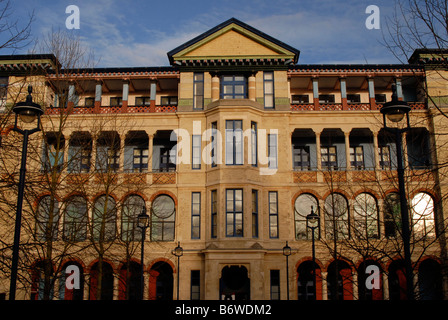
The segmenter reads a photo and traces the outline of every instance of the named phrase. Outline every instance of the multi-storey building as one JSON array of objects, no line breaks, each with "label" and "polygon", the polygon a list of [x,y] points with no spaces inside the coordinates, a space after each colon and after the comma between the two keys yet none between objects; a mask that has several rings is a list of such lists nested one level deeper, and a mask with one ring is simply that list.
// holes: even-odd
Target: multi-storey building
[{"label": "multi-storey building", "polygon": [[[144,299],[309,299],[314,296],[311,230],[306,225],[306,216],[313,210],[321,219],[316,235],[316,299],[399,299],[405,296],[404,270],[397,203],[395,140],[383,128],[380,106],[391,99],[393,86],[398,97],[411,105],[411,129],[403,136],[408,200],[411,220],[415,291],[420,299],[444,297],[445,241],[445,175],[442,167],[445,119],[427,98],[428,90],[433,96],[446,97],[446,84],[433,85],[443,77],[423,58],[435,56],[418,50],[410,65],[298,65],[299,51],[235,19],[231,19],[168,52],[168,67],[61,69],[57,59],[51,55],[2,57],[0,63],[1,81],[9,90],[2,90],[5,112],[16,102],[24,100],[27,84],[33,84],[33,98],[43,106],[42,131],[30,140],[19,288],[22,299],[122,299],[139,297],[140,289],[140,253],[141,229],[137,227],[136,218],[146,207],[150,220],[144,243]],[[20,136],[10,130],[11,124],[5,122],[2,138],[3,157],[4,211],[2,244],[6,248],[11,245],[15,203],[14,182],[16,178]],[[67,289],[65,269],[74,265],[81,275],[79,288]],[[374,289],[366,285],[369,265],[379,267]],[[7,269],[3,274],[1,292],[8,295],[9,275]],[[171,253],[180,244],[184,254],[178,258]],[[285,256],[282,251],[286,244],[291,248],[291,255]]]}]

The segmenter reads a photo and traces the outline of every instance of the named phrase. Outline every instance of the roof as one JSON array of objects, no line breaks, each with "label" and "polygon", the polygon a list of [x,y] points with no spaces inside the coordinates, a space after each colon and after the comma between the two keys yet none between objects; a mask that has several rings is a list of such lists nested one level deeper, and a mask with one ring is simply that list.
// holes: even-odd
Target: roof
[{"label": "roof", "polygon": [[234,25],[239,27],[254,35],[263,39],[283,49],[292,53],[294,57],[293,61],[294,65],[298,60],[300,52],[299,50],[288,45],[281,41],[270,36],[235,18],[232,18],[205,32],[170,51],[167,54],[171,65],[175,64],[174,63],[174,56],[202,41],[224,29],[229,26]]}]

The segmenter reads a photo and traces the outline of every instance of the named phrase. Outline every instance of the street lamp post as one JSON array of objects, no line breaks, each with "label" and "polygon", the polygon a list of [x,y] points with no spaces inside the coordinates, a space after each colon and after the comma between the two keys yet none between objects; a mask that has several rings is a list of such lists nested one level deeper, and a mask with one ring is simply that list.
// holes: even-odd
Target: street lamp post
[{"label": "street lamp post", "polygon": [[[32,87],[28,86],[28,94],[25,102],[17,103],[12,110],[15,114],[15,122],[13,130],[23,135],[23,142],[20,171],[18,189],[18,193],[15,226],[13,248],[11,270],[10,288],[9,299],[11,300],[15,300],[18,268],[19,252],[21,226],[22,212],[22,207],[24,194],[26,167],[27,149],[29,136],[34,133],[40,131],[41,117],[43,110],[39,104],[32,102]],[[37,126],[32,129],[21,129],[17,126],[19,117],[23,123],[33,123],[37,119]]]},{"label": "street lamp post", "polygon": [[289,241],[286,241],[286,245],[283,248],[283,254],[286,258],[286,280],[287,292],[287,300],[289,300],[289,260],[288,262],[289,257],[291,254],[291,247],[289,247],[288,242]]},{"label": "street lamp post", "polygon": [[141,300],[143,300],[144,294],[144,243],[146,236],[146,229],[148,228],[149,224],[149,217],[146,212],[146,208],[147,207],[143,206],[142,211],[137,218],[137,224],[140,229],[141,227],[141,233],[142,231],[141,238],[141,289],[140,296]]},{"label": "street lamp post", "polygon": [[178,242],[178,245],[171,253],[177,257],[177,300],[179,300],[179,290],[180,284],[179,282],[180,266],[179,262],[180,258],[183,254],[183,249],[180,245],[180,242]]},{"label": "street lamp post", "polygon": [[[380,111],[383,115],[383,119],[384,129],[392,133],[395,138],[397,158],[397,165],[398,185],[400,200],[400,206],[402,229],[402,236],[405,264],[406,274],[407,296],[408,300],[414,300],[413,281],[413,273],[410,249],[410,228],[405,187],[402,148],[402,134],[410,129],[409,113],[411,109],[409,105],[406,102],[398,100],[395,84],[392,87],[392,101],[386,103],[381,107]],[[406,125],[404,128],[390,127],[387,126],[387,119],[392,122],[395,123],[401,122],[406,115]]]},{"label": "street lamp post", "polygon": [[315,230],[319,228],[320,219],[319,215],[316,214],[313,209],[313,206],[311,206],[311,212],[310,214],[306,216],[306,220],[307,228],[311,229],[312,239],[312,256],[313,284],[314,296],[314,300],[317,300],[317,294],[316,289],[317,287],[316,282],[316,278],[315,247]]}]

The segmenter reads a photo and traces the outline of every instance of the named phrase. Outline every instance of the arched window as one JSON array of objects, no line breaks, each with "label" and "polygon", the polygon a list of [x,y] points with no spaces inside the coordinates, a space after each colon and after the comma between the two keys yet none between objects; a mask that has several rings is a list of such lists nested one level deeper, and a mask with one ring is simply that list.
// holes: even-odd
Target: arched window
[{"label": "arched window", "polygon": [[85,199],[81,196],[73,196],[67,201],[65,210],[64,221],[64,226],[63,235],[65,241],[83,241],[86,239],[87,221],[87,204]]},{"label": "arched window", "polygon": [[[61,274],[59,285],[59,300],[83,300],[84,282],[84,277],[83,268],[76,262],[69,262],[64,265],[63,270]],[[77,274],[70,272],[66,272],[71,270],[67,268],[75,270],[74,272],[80,272]],[[69,280],[70,285],[73,285],[73,287],[67,287],[67,280]],[[69,279],[70,275],[74,278]]]},{"label": "arched window", "polygon": [[436,233],[435,232],[434,207],[434,203],[433,199],[429,194],[425,193],[418,193],[413,197],[411,201],[412,215],[412,223],[413,227],[414,235],[417,240],[422,238],[429,237],[435,237]]},{"label": "arched window", "polygon": [[383,203],[384,221],[385,236],[388,238],[393,238],[397,237],[397,233],[401,228],[401,214],[399,194],[394,192],[395,193],[389,193],[385,198]]},{"label": "arched window", "polygon": [[353,209],[354,207],[354,235],[361,239],[377,238],[379,237],[378,218],[378,211],[376,199],[371,195],[367,193],[360,193],[355,199]]},{"label": "arched window", "polygon": [[[313,207],[314,212],[319,215],[319,207],[317,199],[313,195],[309,194],[302,194],[296,198],[294,206],[295,228],[296,240],[305,239],[311,239],[311,230],[307,227],[306,220],[306,216],[310,214]],[[319,230],[316,230],[315,237],[318,238],[319,234]]]},{"label": "arched window", "polygon": [[36,219],[36,237],[38,241],[56,240],[58,236],[59,212],[59,205],[58,201],[54,197],[48,196],[44,196],[39,202],[37,210]]},{"label": "arched window", "polygon": [[174,240],[175,218],[175,204],[173,199],[169,195],[163,194],[156,197],[152,203],[151,210],[151,224],[150,228],[151,234],[151,241],[170,241]]},{"label": "arched window", "polygon": [[388,269],[388,274],[389,296],[389,300],[406,300],[407,292],[406,274],[405,269],[405,265],[403,260],[396,260],[391,263]]},{"label": "arched window", "polygon": [[116,204],[114,198],[110,196],[101,196],[95,201],[93,213],[93,231],[92,229],[93,236],[94,241],[110,241],[114,239],[116,234]]},{"label": "arched window", "polygon": [[328,239],[334,239],[335,236],[336,239],[349,238],[349,217],[348,204],[346,198],[342,195],[338,193],[332,193],[326,198],[324,207],[325,211],[325,222],[326,234]]},{"label": "arched window", "polygon": [[125,200],[123,204],[122,215],[121,233],[121,237],[123,241],[141,241],[141,229],[137,227],[137,217],[142,211],[145,206],[145,202],[141,196],[135,195],[129,195]]}]

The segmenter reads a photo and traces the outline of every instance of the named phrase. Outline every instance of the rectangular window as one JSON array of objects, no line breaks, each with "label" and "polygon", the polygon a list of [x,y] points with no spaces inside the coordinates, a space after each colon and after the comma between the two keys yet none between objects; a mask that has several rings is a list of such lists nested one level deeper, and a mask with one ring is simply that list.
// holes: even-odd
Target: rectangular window
[{"label": "rectangular window", "polygon": [[360,95],[358,94],[347,94],[347,102],[350,103],[360,103],[361,101]]},{"label": "rectangular window", "polygon": [[226,120],[226,165],[243,165],[243,137],[242,124],[242,120]]},{"label": "rectangular window", "polygon": [[278,193],[275,191],[270,191],[269,194],[268,198],[269,204],[269,232],[270,238],[278,238],[279,236],[278,223]]},{"label": "rectangular window", "polygon": [[200,135],[193,135],[192,138],[192,169],[201,169],[201,140],[202,136]]},{"label": "rectangular window", "polygon": [[110,104],[111,108],[113,106],[121,106],[122,104],[122,98],[120,97],[111,97],[110,100]]},{"label": "rectangular window", "polygon": [[217,236],[217,190],[212,190],[211,193],[211,238],[216,238]]},{"label": "rectangular window", "polygon": [[7,98],[7,94],[9,79],[9,77],[0,77],[0,111],[4,111],[5,109]]},{"label": "rectangular window", "polygon": [[191,239],[200,239],[200,233],[201,213],[201,193],[199,192],[192,192],[191,209]]},{"label": "rectangular window", "polygon": [[68,168],[70,173],[87,173],[90,171],[91,157],[91,146],[69,146],[69,164]]},{"label": "rectangular window", "polygon": [[191,286],[190,299],[193,300],[200,300],[200,270],[191,270],[191,278],[190,276],[191,282],[190,280]]},{"label": "rectangular window", "polygon": [[272,72],[264,72],[263,74],[264,94],[264,106],[266,109],[270,109],[274,108],[274,73]]},{"label": "rectangular window", "polygon": [[338,170],[337,157],[337,150],[336,146],[330,146],[328,147],[321,147],[321,155],[322,169],[327,170]]},{"label": "rectangular window", "polygon": [[243,99],[247,98],[247,80],[245,76],[241,75],[224,75],[221,79],[221,99]]},{"label": "rectangular window", "polygon": [[390,169],[391,165],[390,156],[390,147],[388,146],[381,146],[378,148],[379,154],[379,164],[382,170],[383,169]]},{"label": "rectangular window", "polygon": [[386,95],[384,94],[375,94],[375,101],[378,103],[385,103],[386,101]]},{"label": "rectangular window", "polygon": [[204,73],[194,73],[193,92],[193,109],[202,110],[204,107]]},{"label": "rectangular window", "polygon": [[150,97],[136,97],[135,100],[135,105],[138,106],[150,105]]},{"label": "rectangular window", "polygon": [[257,132],[257,123],[255,122],[251,122],[251,162],[252,166],[256,167],[257,165],[258,160],[257,157],[257,150],[258,152],[257,145],[258,141]]},{"label": "rectangular window", "polygon": [[227,189],[226,192],[226,237],[243,237],[243,189]]},{"label": "rectangular window", "polygon": [[134,148],[133,151],[133,158],[132,171],[135,172],[142,172],[147,171],[148,167],[148,149],[146,148]]},{"label": "rectangular window", "polygon": [[176,96],[163,96],[165,97],[161,97],[161,105],[164,106],[177,106],[178,102],[178,97]]},{"label": "rectangular window", "polygon": [[302,104],[309,103],[309,95],[292,95],[291,100],[291,104]]},{"label": "rectangular window", "polygon": [[278,154],[277,139],[277,134],[268,134],[268,167],[271,169],[276,169],[278,166],[277,158]]},{"label": "rectangular window", "polygon": [[350,162],[352,169],[357,170],[364,170],[364,158],[363,147],[361,146],[357,146],[355,147],[350,147]]},{"label": "rectangular window", "polygon": [[280,300],[280,270],[270,270],[270,299],[273,300]]},{"label": "rectangular window", "polygon": [[252,237],[254,238],[258,238],[258,190],[252,190]]},{"label": "rectangular window", "polygon": [[307,170],[311,170],[310,159],[310,147],[308,146],[303,146],[293,145],[293,166],[295,170],[299,170],[303,171]]},{"label": "rectangular window", "polygon": [[89,97],[85,98],[84,106],[87,107],[92,107],[94,106],[95,98],[93,97]]},{"label": "rectangular window", "polygon": [[176,169],[176,164],[172,162],[171,161],[170,156],[170,152],[171,148],[167,147],[161,147],[160,150],[159,167],[158,171],[161,172],[174,172]]},{"label": "rectangular window", "polygon": [[319,95],[319,102],[320,104],[324,104],[335,103],[335,96],[331,94],[321,94],[323,95]]},{"label": "rectangular window", "polygon": [[217,151],[218,153],[217,146],[217,133],[218,135],[217,128],[217,122],[213,122],[211,125],[212,132],[211,141],[212,145],[211,156],[211,165],[212,167],[216,167],[217,165]]},{"label": "rectangular window", "polygon": [[117,148],[108,147],[99,145],[97,149],[96,168],[101,172],[118,172],[119,166],[119,152]]}]

